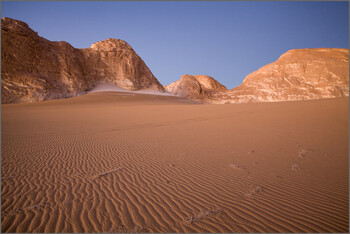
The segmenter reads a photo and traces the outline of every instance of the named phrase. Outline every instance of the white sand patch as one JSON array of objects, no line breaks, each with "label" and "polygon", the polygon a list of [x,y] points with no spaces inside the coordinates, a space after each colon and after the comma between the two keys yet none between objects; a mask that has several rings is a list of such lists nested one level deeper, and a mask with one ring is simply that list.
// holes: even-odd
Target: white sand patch
[{"label": "white sand patch", "polygon": [[101,83],[97,85],[92,89],[86,92],[86,94],[100,92],[112,91],[119,92],[131,93],[140,94],[149,94],[153,95],[170,96],[176,96],[166,91],[164,92],[160,91],[153,88],[149,88],[133,91],[125,89],[114,84]]},{"label": "white sand patch", "polygon": [[87,94],[91,93],[102,92],[109,91],[126,92],[133,92],[128,90],[127,90],[116,85],[112,84],[101,83],[97,85],[92,89],[88,91],[87,90]]}]

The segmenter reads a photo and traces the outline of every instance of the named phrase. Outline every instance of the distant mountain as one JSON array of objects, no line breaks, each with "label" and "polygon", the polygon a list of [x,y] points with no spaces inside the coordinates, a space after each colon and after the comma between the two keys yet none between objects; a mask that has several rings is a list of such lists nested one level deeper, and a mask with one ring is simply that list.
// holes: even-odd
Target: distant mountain
[{"label": "distant mountain", "polygon": [[163,87],[155,77],[143,61],[136,53],[127,42],[117,39],[109,39],[95,43],[90,48],[82,49],[76,49],[66,42],[53,42],[41,37],[29,27],[26,23],[16,20],[8,18],[2,18],[1,23],[1,102],[6,103],[29,102],[69,97],[76,96],[94,88],[97,84],[104,83],[114,84],[129,90],[137,90],[146,88],[160,91],[164,91]]},{"label": "distant mountain", "polygon": [[217,81],[213,78],[209,76],[203,75],[183,75],[179,80],[170,84],[164,87],[166,90],[171,93],[179,96],[193,100],[204,102],[211,97],[213,93],[227,91],[226,87]]},{"label": "distant mountain", "polygon": [[349,96],[349,49],[332,49],[320,48],[318,49],[299,49],[291,50],[282,55],[278,60],[261,68],[247,76],[241,85],[230,90],[226,90],[222,89],[218,90],[214,88],[210,91],[210,95],[204,95],[200,88],[201,86],[195,82],[195,79],[183,78],[165,87],[170,92],[191,99],[200,101],[206,103],[234,103],[257,102],[265,102],[288,101],[303,100]]}]

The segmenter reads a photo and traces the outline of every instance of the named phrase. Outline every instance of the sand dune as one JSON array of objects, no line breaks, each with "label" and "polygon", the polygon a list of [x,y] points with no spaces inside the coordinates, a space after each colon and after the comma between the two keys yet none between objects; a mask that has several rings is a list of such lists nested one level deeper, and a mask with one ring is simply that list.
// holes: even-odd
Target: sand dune
[{"label": "sand dune", "polygon": [[349,232],[348,130],[349,126],[348,98],[294,102],[219,105],[196,105],[179,97],[105,92],[101,92],[68,99],[22,104],[2,105],[1,172],[1,224],[2,232],[240,232]]}]

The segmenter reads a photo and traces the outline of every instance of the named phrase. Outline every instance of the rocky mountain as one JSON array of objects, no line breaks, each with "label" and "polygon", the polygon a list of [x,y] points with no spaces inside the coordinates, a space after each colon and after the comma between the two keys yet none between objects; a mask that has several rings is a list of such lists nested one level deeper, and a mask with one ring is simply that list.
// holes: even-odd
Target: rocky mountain
[{"label": "rocky mountain", "polygon": [[122,40],[116,39],[109,39],[95,43],[90,48],[82,49],[76,49],[66,42],[54,42],[41,37],[29,27],[26,23],[16,20],[8,18],[2,18],[1,23],[1,103],[7,103],[28,102],[45,100],[77,96],[93,88],[100,83],[114,84],[129,90],[137,90],[146,88],[155,90],[164,91],[163,87],[154,76],[150,70],[129,44]]},{"label": "rocky mountain", "polygon": [[241,85],[230,90],[218,89],[212,89],[209,95],[203,95],[201,85],[193,78],[183,78],[165,87],[170,92],[194,100],[199,100],[205,103],[213,103],[217,104],[228,103],[263,102],[290,101],[340,97],[345,96],[349,96],[349,49],[332,49],[320,48],[318,49],[299,49],[291,50],[282,55],[278,60],[261,68],[247,76]]},{"label": "rocky mountain", "polygon": [[179,80],[170,84],[164,87],[166,90],[171,93],[182,97],[203,102],[211,98],[212,94],[218,92],[227,91],[226,87],[221,84],[213,78],[209,76],[203,75],[183,75]]},{"label": "rocky mountain", "polygon": [[[28,102],[76,96],[87,92],[100,84],[113,84],[125,89],[132,90],[149,89],[157,91],[164,91],[163,87],[154,76],[150,70],[127,42],[117,39],[109,39],[98,42],[85,49],[76,49],[66,42],[54,42],[41,37],[24,22],[4,17],[1,21],[1,102],[6,103]],[[277,60],[248,75],[240,86],[230,90],[211,77],[202,75],[183,75],[180,80],[165,87],[167,91],[189,99],[206,103],[233,103],[283,101],[303,100],[349,96],[349,49],[332,49],[320,48],[318,49],[297,49],[288,51]]]}]

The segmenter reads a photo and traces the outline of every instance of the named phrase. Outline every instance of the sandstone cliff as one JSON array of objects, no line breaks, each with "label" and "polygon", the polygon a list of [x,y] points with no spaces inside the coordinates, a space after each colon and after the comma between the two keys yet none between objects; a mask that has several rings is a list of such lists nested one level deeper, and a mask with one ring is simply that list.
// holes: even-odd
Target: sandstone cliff
[{"label": "sandstone cliff", "polygon": [[[149,89],[164,91],[163,87],[135,51],[124,41],[117,39],[109,39],[98,42],[85,49],[76,49],[66,42],[53,42],[39,36],[26,23],[8,18],[2,18],[1,23],[1,103],[29,102],[76,96],[85,93],[101,83],[114,84],[129,90]],[[208,76],[199,76],[183,75],[181,79],[165,87],[167,91],[186,98],[206,103],[231,103],[254,102],[285,101],[340,97],[349,95],[349,49],[331,49],[321,48],[319,49],[301,49],[291,50],[282,55],[278,60],[261,68],[247,76],[241,85],[233,89],[228,90],[213,78]]]},{"label": "sandstone cliff", "polygon": [[226,87],[221,84],[213,78],[209,76],[201,75],[183,75],[179,80],[168,85],[164,87],[168,92],[186,98],[199,101],[206,102],[205,100],[210,99],[213,93],[223,91],[227,91]]},{"label": "sandstone cliff", "polygon": [[224,98],[220,94],[216,97],[219,103],[224,101],[219,99],[226,99],[230,102],[257,102],[280,101],[288,101],[303,100],[349,96],[349,49],[332,49],[320,48],[318,49],[299,49],[291,50],[282,55],[278,60],[261,68],[247,76],[241,85],[227,92]]},{"label": "sandstone cliff", "polygon": [[[321,48],[317,49],[299,49],[291,50],[282,55],[278,60],[261,68],[247,76],[241,85],[230,90],[223,88],[213,88],[221,86],[213,86],[207,94],[196,77],[188,76],[184,76],[178,81],[166,86],[166,90],[174,94],[194,100],[198,100],[204,103],[214,103],[218,104],[227,103],[264,102],[288,101],[303,100],[349,96],[349,49],[332,49]],[[221,85],[212,78],[210,79]]]},{"label": "sandstone cliff", "polygon": [[124,41],[117,39],[109,39],[95,43],[90,48],[82,49],[76,49],[66,42],[53,42],[41,37],[29,27],[26,23],[8,18],[2,18],[1,23],[1,103],[7,103],[28,102],[77,96],[93,88],[100,83],[104,83],[115,84],[123,88],[131,90],[137,90],[145,88],[150,88],[155,90],[164,91],[164,89],[143,61],[130,46]]}]

